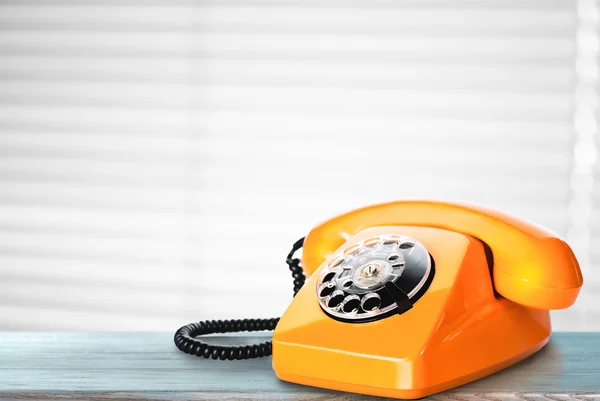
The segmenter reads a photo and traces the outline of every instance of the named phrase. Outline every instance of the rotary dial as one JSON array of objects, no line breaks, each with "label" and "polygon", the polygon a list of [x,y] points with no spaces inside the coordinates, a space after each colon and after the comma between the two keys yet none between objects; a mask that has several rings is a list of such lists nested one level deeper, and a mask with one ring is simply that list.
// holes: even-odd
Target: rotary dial
[{"label": "rotary dial", "polygon": [[322,309],[331,316],[339,320],[354,322],[370,321],[389,316],[394,313],[402,313],[410,308],[423,293],[433,277],[433,269],[430,255],[422,244],[409,237],[393,235],[370,238],[355,244],[337,254],[321,273],[317,287],[317,295]]}]

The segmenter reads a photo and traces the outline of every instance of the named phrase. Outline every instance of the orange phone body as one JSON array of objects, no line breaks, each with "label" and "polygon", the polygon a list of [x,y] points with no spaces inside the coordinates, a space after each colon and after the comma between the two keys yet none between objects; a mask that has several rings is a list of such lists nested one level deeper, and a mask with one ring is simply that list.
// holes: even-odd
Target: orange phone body
[{"label": "orange phone body", "polygon": [[[554,233],[538,225],[485,208],[445,202],[399,201],[355,210],[327,221],[311,230],[304,243],[302,261],[307,280],[278,323],[273,338],[273,367],[278,377],[285,381],[338,390],[381,396],[412,399],[419,398],[464,384],[503,369],[538,351],[548,342],[551,332],[549,310],[567,308],[575,302],[583,281],[577,261],[570,247]],[[412,238],[427,250],[435,269],[427,288],[413,305],[401,313],[361,323],[345,321],[338,307],[328,315],[323,307],[333,294],[319,300],[319,293],[329,272],[337,272],[340,257],[348,259],[375,243],[383,247],[388,239]],[[357,277],[369,280],[368,274],[378,271],[370,264]]]}]

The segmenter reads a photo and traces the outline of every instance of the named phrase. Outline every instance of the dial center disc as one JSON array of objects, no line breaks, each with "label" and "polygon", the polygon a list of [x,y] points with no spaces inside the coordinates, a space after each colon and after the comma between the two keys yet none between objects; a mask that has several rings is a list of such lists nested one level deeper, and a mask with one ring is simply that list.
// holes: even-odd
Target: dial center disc
[{"label": "dial center disc", "polygon": [[380,273],[381,267],[379,264],[374,263],[370,263],[368,264],[362,268],[361,272],[361,276],[364,278],[370,278]]},{"label": "dial center disc", "polygon": [[371,289],[382,286],[387,281],[393,279],[392,270],[391,264],[383,260],[370,260],[358,267],[354,272],[352,276],[354,286],[360,289]]}]

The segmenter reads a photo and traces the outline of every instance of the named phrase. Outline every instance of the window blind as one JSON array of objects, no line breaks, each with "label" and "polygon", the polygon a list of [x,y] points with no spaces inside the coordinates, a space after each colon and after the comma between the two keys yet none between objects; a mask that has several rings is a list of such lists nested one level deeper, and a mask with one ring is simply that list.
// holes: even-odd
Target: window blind
[{"label": "window blind", "polygon": [[[591,197],[574,190],[575,143],[582,138],[574,127],[577,88],[586,84],[577,73],[578,35],[583,18],[576,3],[560,1],[294,1],[153,1],[3,1],[0,6],[0,330],[171,330],[186,322],[205,318],[268,317],[281,315],[291,298],[292,284],[283,259],[292,243],[321,221],[358,206],[403,198],[433,198],[480,203],[531,219],[564,235],[574,232],[578,253],[589,254],[583,238],[591,232],[585,224],[572,230],[574,197],[589,203]],[[556,315],[555,329],[584,328],[588,302]]]}]

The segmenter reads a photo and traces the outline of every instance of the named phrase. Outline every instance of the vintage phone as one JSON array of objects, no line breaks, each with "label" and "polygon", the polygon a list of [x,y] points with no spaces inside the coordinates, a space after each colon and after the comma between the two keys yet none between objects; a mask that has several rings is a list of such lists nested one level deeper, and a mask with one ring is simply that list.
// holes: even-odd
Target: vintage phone
[{"label": "vintage phone", "polygon": [[[583,282],[579,265],[570,247],[553,232],[535,224],[486,208],[456,203],[425,201],[398,201],[363,208],[343,214],[319,225],[295,245],[287,260],[294,277],[295,297],[281,319],[254,319],[198,322],[183,327],[175,334],[175,343],[183,352],[215,359],[243,359],[273,354],[273,367],[277,376],[286,381],[331,389],[382,396],[415,399],[467,383],[507,367],[538,351],[548,342],[551,332],[549,310],[567,308],[575,302]],[[195,336],[218,332],[273,329],[273,341],[244,347],[224,347],[207,345]],[[296,250],[303,245],[302,261],[293,257]]]}]

